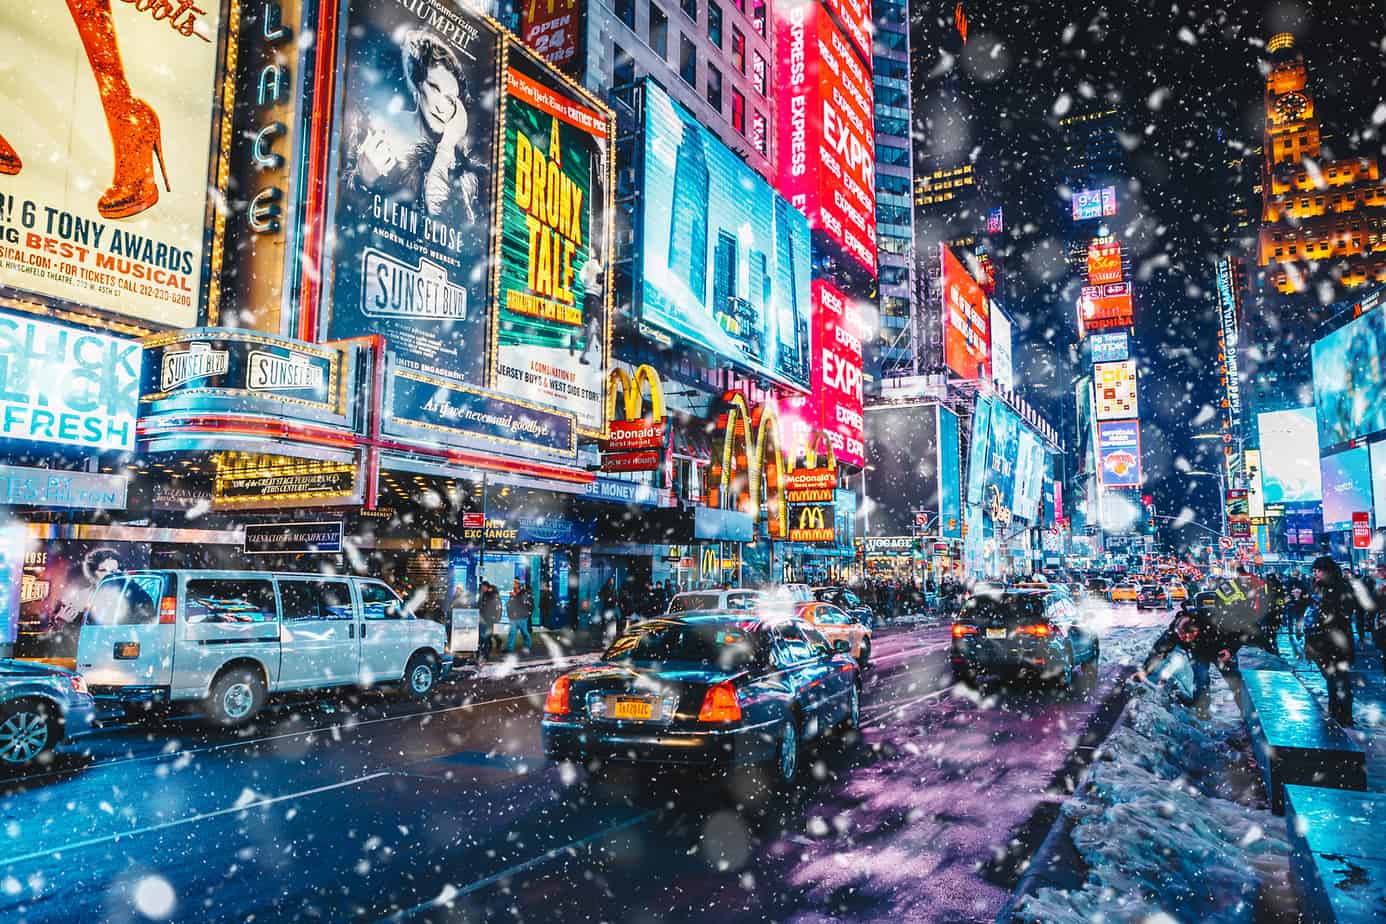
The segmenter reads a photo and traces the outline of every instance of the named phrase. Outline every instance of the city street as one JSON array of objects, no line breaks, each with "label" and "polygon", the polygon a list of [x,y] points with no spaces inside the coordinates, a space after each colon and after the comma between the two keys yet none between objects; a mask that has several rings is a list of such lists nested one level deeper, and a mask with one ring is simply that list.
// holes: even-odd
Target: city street
[{"label": "city street", "polygon": [[133,912],[175,920],[482,920],[788,919],[885,920],[910,907],[931,907],[941,920],[991,920],[1013,886],[1013,860],[1034,851],[1070,781],[1064,778],[1085,731],[1111,721],[1100,707],[1166,617],[1102,603],[1087,608],[1105,646],[1100,685],[1086,700],[1051,690],[985,689],[980,698],[950,686],[947,624],[887,629],[879,636],[863,699],[863,741],[820,747],[794,798],[733,811],[725,786],[684,774],[643,779],[621,771],[590,780],[583,771],[546,764],[538,743],[539,706],[555,670],[547,665],[448,685],[428,706],[407,705],[374,692],[353,705],[302,704],[273,711],[244,734],[212,733],[189,719],[115,728],[61,754],[54,769],[14,781],[2,802],[6,835],[0,865],[0,916],[13,921],[130,920]]}]

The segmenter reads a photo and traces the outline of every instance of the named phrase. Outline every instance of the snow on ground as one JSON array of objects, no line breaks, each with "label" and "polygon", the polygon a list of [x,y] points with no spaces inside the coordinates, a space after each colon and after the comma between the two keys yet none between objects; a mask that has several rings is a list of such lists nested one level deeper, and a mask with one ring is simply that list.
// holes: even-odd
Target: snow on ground
[{"label": "snow on ground", "polygon": [[1251,765],[1241,717],[1229,690],[1215,680],[1212,716],[1199,722],[1189,710],[1169,702],[1167,691],[1144,686],[1135,692],[1122,723],[1104,745],[1089,778],[1090,786],[1063,807],[1076,822],[1071,838],[1090,870],[1083,888],[1073,891],[1042,889],[1022,902],[1016,920],[1049,924],[1081,924],[1180,920],[1231,924],[1256,920],[1262,884],[1286,881],[1289,851],[1283,821],[1270,814]]}]

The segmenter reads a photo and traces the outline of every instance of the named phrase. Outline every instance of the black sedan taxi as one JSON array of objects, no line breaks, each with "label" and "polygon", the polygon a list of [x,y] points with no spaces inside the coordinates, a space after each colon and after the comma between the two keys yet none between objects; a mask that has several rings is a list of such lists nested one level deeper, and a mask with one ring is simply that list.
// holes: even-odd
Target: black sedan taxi
[{"label": "black sedan taxi", "polygon": [[1096,683],[1101,644],[1096,636],[1079,624],[1077,609],[1066,594],[1029,590],[1013,590],[970,597],[953,623],[950,658],[956,681],[971,684],[982,674],[1035,678],[1054,681],[1071,688],[1076,678],[1085,689]]},{"label": "black sedan taxi", "polygon": [[838,728],[856,727],[860,716],[860,671],[844,642],[831,647],[814,628],[797,619],[743,611],[688,614],[651,620],[614,642],[598,664],[559,676],[548,693],[542,723],[543,748],[550,760],[727,769],[746,765],[767,764],[777,785],[790,786],[799,773],[802,743]]}]

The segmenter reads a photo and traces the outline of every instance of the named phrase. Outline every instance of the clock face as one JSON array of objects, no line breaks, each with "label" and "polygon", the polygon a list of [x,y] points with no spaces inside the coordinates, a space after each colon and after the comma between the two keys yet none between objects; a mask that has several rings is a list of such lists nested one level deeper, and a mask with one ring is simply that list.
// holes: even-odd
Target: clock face
[{"label": "clock face", "polygon": [[1298,93],[1288,93],[1275,101],[1275,110],[1281,121],[1291,121],[1300,119],[1308,112],[1309,103],[1306,97]]}]

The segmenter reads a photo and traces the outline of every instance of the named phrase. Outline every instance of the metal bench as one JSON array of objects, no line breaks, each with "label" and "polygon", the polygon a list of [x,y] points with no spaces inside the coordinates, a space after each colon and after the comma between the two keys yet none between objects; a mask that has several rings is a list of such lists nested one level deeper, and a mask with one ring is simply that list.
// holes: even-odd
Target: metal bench
[{"label": "metal bench", "polygon": [[1386,921],[1386,799],[1386,795],[1357,793],[1342,790],[1290,784],[1285,786],[1286,820],[1292,849],[1291,870],[1306,921],[1352,924]]},{"label": "metal bench", "polygon": [[1242,682],[1238,700],[1275,814],[1285,814],[1285,785],[1301,785],[1361,791],[1366,789],[1366,760],[1362,748],[1322,712],[1313,696],[1292,673],[1276,670],[1247,670],[1241,672]]}]

